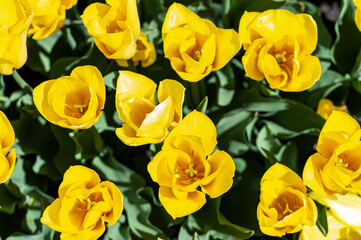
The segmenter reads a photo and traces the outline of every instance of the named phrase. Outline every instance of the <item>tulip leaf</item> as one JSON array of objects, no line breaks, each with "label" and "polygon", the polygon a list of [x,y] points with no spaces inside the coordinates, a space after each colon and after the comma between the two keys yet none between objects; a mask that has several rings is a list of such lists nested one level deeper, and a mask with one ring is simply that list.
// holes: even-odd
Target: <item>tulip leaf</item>
[{"label": "tulip leaf", "polygon": [[104,143],[96,128],[93,125],[91,128],[74,133],[73,137],[72,138],[80,149],[79,153],[79,159],[89,159],[94,157],[98,155],[101,153],[104,147]]},{"label": "tulip leaf", "polygon": [[235,92],[235,77],[231,64],[227,64],[226,66],[216,72],[217,79],[218,81],[217,104],[220,106],[226,106],[230,104],[234,96]]},{"label": "tulip leaf", "polygon": [[261,148],[262,150],[266,156],[266,157],[269,161],[271,165],[272,165],[278,162],[278,161],[273,153],[262,147]]},{"label": "tulip leaf", "polygon": [[4,184],[0,184],[0,197],[1,195],[0,202],[0,212],[11,214],[14,212],[16,204],[16,199],[13,197]]},{"label": "tulip leaf", "polygon": [[192,239],[196,232],[199,236],[199,239],[209,240],[212,239],[225,239],[236,240],[247,239],[255,233],[252,230],[236,225],[228,221],[219,210],[221,198],[217,198],[215,199],[207,199],[207,202],[203,208],[197,212],[189,216],[183,225],[180,231],[178,238],[180,240]]},{"label": "tulip leaf", "polygon": [[352,0],[342,0],[341,11],[335,26],[336,35],[336,39],[331,49],[333,56],[333,61],[338,67],[341,72],[344,73],[350,72],[354,65],[357,57],[360,51],[361,33],[357,28],[354,20],[355,6]]},{"label": "tulip leaf", "polygon": [[254,117],[253,113],[246,111],[241,110],[243,109],[236,109],[230,112],[223,115],[218,121],[216,125],[219,141],[218,146],[219,148],[228,152],[233,155],[238,155],[243,153],[248,150],[248,144],[246,136],[246,128],[248,124],[252,121]]},{"label": "tulip leaf", "polygon": [[110,72],[110,73],[104,76],[104,82],[106,86],[113,90],[117,89],[116,88],[116,83],[118,75],[117,72]]},{"label": "tulip leaf", "polygon": [[328,224],[327,217],[326,213],[327,207],[324,206],[316,202],[315,202],[317,207],[318,215],[317,222],[316,220],[316,225],[323,235],[326,237],[329,229],[328,228]]},{"label": "tulip leaf", "polygon": [[208,97],[206,96],[201,102],[196,109],[198,111],[204,113],[206,113],[208,102]]}]

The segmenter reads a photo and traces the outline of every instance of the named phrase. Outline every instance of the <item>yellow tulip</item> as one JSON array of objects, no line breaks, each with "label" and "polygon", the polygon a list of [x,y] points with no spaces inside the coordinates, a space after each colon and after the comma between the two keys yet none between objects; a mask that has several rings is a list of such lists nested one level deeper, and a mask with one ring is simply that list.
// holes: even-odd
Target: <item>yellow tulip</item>
[{"label": "yellow tulip", "polygon": [[65,240],[75,239],[90,240],[97,239],[105,232],[105,221],[110,226],[116,223],[123,210],[123,198],[122,194],[119,190],[112,182],[106,181],[102,182],[96,172],[84,166],[76,165],[78,166],[72,166],[65,172],[63,180],[58,191],[59,197],[49,206],[45,210],[41,219],[41,223],[46,225],[56,231],[61,232],[61,239]]},{"label": "yellow tulip", "polygon": [[318,152],[310,156],[305,165],[303,173],[303,178],[306,185],[317,193],[331,199],[337,199],[336,194],[345,194],[350,191],[361,195],[361,172],[360,151],[361,143],[360,139],[361,133],[360,127],[356,120],[346,113],[339,111],[333,111],[321,131],[316,150]]},{"label": "yellow tulip", "polygon": [[240,20],[239,29],[240,37],[246,52],[242,59],[245,70],[247,76],[255,80],[260,81],[265,78],[272,88],[284,91],[303,91],[313,86],[316,81],[320,78],[321,72],[321,66],[318,58],[310,54],[315,50],[317,43],[317,24],[309,14],[294,14],[288,10],[280,9],[277,10],[268,10],[262,13],[254,12],[245,12]]},{"label": "yellow tulip", "polygon": [[337,198],[336,200],[329,199],[312,191],[308,194],[312,199],[329,208],[330,213],[340,222],[346,225],[357,228],[361,229],[361,197],[354,193],[350,193],[343,195],[336,194]]},{"label": "yellow tulip", "polygon": [[30,23],[32,19],[32,15],[31,11],[27,11],[23,9],[18,0],[0,0],[0,46],[0,74],[9,75],[13,73],[13,69],[18,69],[22,67],[25,63],[27,59],[27,50],[26,41],[27,33]]},{"label": "yellow tulip", "polygon": [[261,180],[261,187],[260,202],[257,209],[257,216],[261,230],[264,234],[274,236],[282,236],[289,233],[294,233],[300,231],[306,225],[311,226],[315,224],[317,217],[317,209],[315,203],[307,195],[307,189],[302,180],[297,174],[287,167],[281,164],[276,163],[266,171]]},{"label": "yellow tulip", "polygon": [[361,0],[353,0],[354,3],[356,7],[355,16],[355,22],[357,27],[361,32]]},{"label": "yellow tulip", "polygon": [[216,145],[216,129],[212,121],[204,114],[200,112],[194,111],[189,114],[174,128],[166,139],[161,150],[148,165],[148,170],[153,180],[159,184],[159,198],[166,211],[174,218],[186,216],[200,209],[206,202],[205,194],[208,194],[211,198],[215,198],[223,194],[229,190],[232,185],[235,169],[235,165],[230,155],[226,152],[217,150],[212,153]]},{"label": "yellow tulip", "polygon": [[182,118],[182,107],[184,99],[184,94],[185,88],[178,81],[166,79],[160,82],[157,95],[159,104],[155,106],[155,101],[154,96],[156,88],[156,84],[150,79],[140,74],[128,71],[120,71],[117,82],[116,99],[116,107],[120,120],[124,122],[121,128],[117,128],[116,133],[119,139],[125,144],[131,146],[137,146],[152,143],[159,143],[164,140],[170,130],[180,122]]},{"label": "yellow tulip", "polygon": [[69,76],[64,76],[54,80],[49,80],[42,83],[33,90],[33,100],[35,105],[42,116],[50,122],[65,128],[76,129],[87,129],[94,125],[99,119],[103,109],[106,95],[104,81],[101,74],[97,68],[93,66],[81,66],[74,69]]},{"label": "yellow tulip", "polygon": [[98,3],[94,3],[88,6],[81,17],[85,26],[90,34],[93,38],[95,43],[101,52],[109,59],[129,59],[133,57],[136,52],[137,46],[136,42],[140,31],[140,24],[137,9],[136,0],[107,0],[106,4]]},{"label": "yellow tulip", "polygon": [[76,4],[77,0],[41,0],[43,1],[35,0],[20,0],[20,1],[24,8],[28,10],[33,12],[34,16],[27,34],[33,34],[33,39],[40,40],[48,37],[56,32],[63,27],[65,21],[66,15],[66,9],[70,9],[74,5]]},{"label": "yellow tulip", "polygon": [[332,112],[333,111],[335,110],[340,111],[347,112],[345,108],[342,106],[338,107],[334,105],[332,101],[328,99],[321,99],[318,104],[317,109],[316,111],[318,115],[319,115],[325,119],[329,119],[328,118]]},{"label": "yellow tulip", "polygon": [[[135,66],[139,65],[139,61],[140,62],[142,67],[147,67],[154,63],[156,60],[156,51],[153,43],[149,42],[147,37],[145,33],[141,32],[140,33],[138,39],[136,42],[137,48],[135,55],[132,58],[133,61]],[[116,61],[119,66],[124,67],[128,67],[128,65],[127,60],[121,59],[117,59]]]},{"label": "yellow tulip", "polygon": [[5,114],[1,111],[0,112],[0,166],[0,183],[3,183],[7,181],[10,177],[14,169],[15,164],[16,160],[16,154],[15,149],[10,150],[10,149],[14,143],[15,139],[15,136],[14,131],[10,123]]},{"label": "yellow tulip", "polygon": [[328,227],[329,230],[327,236],[325,237],[316,226],[305,226],[301,232],[298,239],[301,240],[356,240],[361,239],[361,230],[344,224],[344,223],[338,221],[330,212],[331,211],[327,211],[327,215]]},{"label": "yellow tulip", "polygon": [[215,71],[224,67],[241,48],[241,43],[238,35],[234,30],[217,28],[211,21],[201,18],[179,3],[175,3],[169,8],[165,18],[162,29],[162,34],[164,45],[164,49],[165,57],[169,59],[172,67],[182,79],[192,82],[196,82],[202,79],[212,71]]}]

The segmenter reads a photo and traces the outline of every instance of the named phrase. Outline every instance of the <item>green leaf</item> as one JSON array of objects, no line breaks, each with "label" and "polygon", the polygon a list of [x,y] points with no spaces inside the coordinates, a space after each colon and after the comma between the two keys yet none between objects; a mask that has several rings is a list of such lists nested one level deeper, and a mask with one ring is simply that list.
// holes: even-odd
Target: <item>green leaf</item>
[{"label": "green leaf", "polygon": [[16,204],[17,202],[16,200],[8,190],[4,184],[0,184],[0,197],[1,195],[0,202],[0,212],[7,213],[5,214],[10,214],[14,213]]},{"label": "green leaf", "polygon": [[199,239],[203,240],[214,239],[222,239],[237,240],[246,239],[252,236],[255,233],[251,230],[234,224],[228,221],[219,210],[220,206],[221,198],[214,199],[208,199],[207,202],[203,208],[197,212],[191,215],[190,214],[180,230],[178,238],[179,240],[192,239],[192,238],[196,232],[199,236]]},{"label": "green leaf", "polygon": [[220,106],[226,106],[230,104],[234,96],[235,92],[235,77],[231,64],[227,64],[226,66],[219,70],[215,72],[217,77],[218,83],[218,90],[216,98],[217,98],[217,104]]},{"label": "green leaf", "polygon": [[206,113],[208,102],[208,97],[206,96],[201,102],[196,109],[198,111],[203,112],[201,113]]},{"label": "green leaf", "polygon": [[266,156],[266,157],[269,161],[271,165],[273,165],[278,162],[278,161],[275,156],[272,152],[267,150],[267,149],[261,147],[262,150]]},{"label": "green leaf", "polygon": [[225,114],[218,120],[216,125],[218,137],[219,141],[218,146],[220,149],[224,150],[233,155],[238,155],[243,153],[247,151],[249,147],[248,146],[248,142],[246,136],[246,127],[253,119],[255,117],[253,113],[239,109],[235,109]]},{"label": "green leaf", "polygon": [[102,152],[104,147],[104,143],[96,128],[94,126],[92,127],[75,133],[72,137],[75,142],[80,149],[79,155],[79,159],[89,159],[94,157],[98,155]]},{"label": "green leaf", "polygon": [[354,65],[357,57],[360,51],[361,34],[359,30],[358,30],[354,21],[355,6],[352,0],[342,0],[341,11],[338,19],[335,26],[336,35],[336,39],[331,49],[331,53],[333,54],[333,62],[337,65],[340,72],[345,73],[350,72]]},{"label": "green leaf", "polygon": [[317,207],[318,215],[317,222],[316,220],[316,225],[323,235],[326,237],[328,232],[328,224],[326,212],[327,208],[325,206],[318,204],[320,203],[315,202]]}]

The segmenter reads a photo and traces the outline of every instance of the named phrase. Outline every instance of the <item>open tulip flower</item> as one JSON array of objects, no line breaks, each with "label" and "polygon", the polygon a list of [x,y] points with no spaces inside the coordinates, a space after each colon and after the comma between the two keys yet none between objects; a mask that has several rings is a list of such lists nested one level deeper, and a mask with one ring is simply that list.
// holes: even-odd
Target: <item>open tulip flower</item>
[{"label": "open tulip flower", "polygon": [[150,79],[142,75],[128,71],[120,71],[117,83],[116,98],[116,107],[120,120],[124,122],[121,128],[117,128],[116,133],[118,137],[125,145],[136,146],[152,143],[159,143],[163,141],[168,134],[168,131],[174,128],[182,119],[182,109],[184,98],[184,94],[185,88],[178,81],[166,79],[160,82],[157,95],[158,95],[159,104],[156,106],[154,97],[156,88],[156,84]]},{"label": "open tulip flower", "polygon": [[106,181],[101,182],[99,177],[95,171],[83,166],[78,165],[70,167],[65,173],[63,180],[58,191],[59,197],[44,210],[41,222],[56,231],[61,232],[61,239],[66,240],[74,239],[89,240],[97,239],[105,232],[105,221],[110,226],[117,222],[123,210],[123,198],[122,194],[116,186],[112,182]]},{"label": "open tulip flower", "polygon": [[31,11],[24,10],[18,0],[0,0],[0,41],[1,45],[0,50],[0,74],[9,75],[13,73],[13,69],[18,69],[22,67],[25,63],[27,59],[27,44],[26,46],[27,32],[29,27],[33,16]]},{"label": "open tulip flower", "polygon": [[182,79],[192,82],[196,82],[202,79],[212,71],[215,71],[224,67],[241,48],[241,43],[238,35],[234,30],[217,28],[211,21],[201,18],[180,3],[174,3],[168,10],[162,28],[162,34],[164,45],[164,49],[165,57],[169,59],[172,67]]},{"label": "open tulip flower", "polygon": [[266,171],[261,180],[261,189],[260,202],[257,209],[257,216],[261,230],[265,235],[278,236],[280,237],[288,233],[294,233],[300,231],[306,225],[312,226],[315,224],[317,217],[317,209],[315,204],[312,199],[307,196],[307,189],[302,180],[297,174],[287,167],[277,162]]},{"label": "open tulip flower", "polygon": [[33,90],[33,100],[36,107],[43,117],[52,123],[65,128],[74,129],[87,129],[94,125],[99,119],[102,113],[104,107],[106,94],[104,81],[100,72],[96,67],[87,65],[88,66],[80,66],[74,69],[69,76],[64,76],[54,80],[49,80],[42,83]]},{"label": "open tulip flower", "polygon": [[1,111],[0,112],[0,183],[3,183],[7,181],[10,177],[14,169],[15,164],[16,160],[16,154],[15,149],[10,150],[10,149],[14,143],[15,139],[15,136],[14,131],[10,123],[5,114]]},{"label": "open tulip flower", "polygon": [[317,153],[310,156],[305,165],[303,173],[303,180],[307,186],[317,193],[331,199],[337,199],[336,194],[345,194],[350,191],[361,195],[361,151],[360,153],[361,143],[360,139],[361,131],[358,122],[345,112],[337,111],[333,111],[323,127],[320,134],[317,145]]},{"label": "open tulip flower", "polygon": [[140,24],[137,9],[136,0],[106,0],[107,4],[99,3],[94,3],[88,6],[84,11],[82,18],[84,24],[99,50],[109,59],[129,59],[133,57],[136,52],[137,46],[136,42],[140,31]]},{"label": "open tulip flower", "polygon": [[63,27],[65,21],[66,15],[66,10],[74,6],[77,2],[77,0],[41,0],[43,1],[35,0],[20,0],[20,1],[24,8],[28,10],[33,12],[34,16],[27,34],[33,34],[33,39],[40,40],[50,36],[56,32]]},{"label": "open tulip flower", "polygon": [[265,78],[272,89],[279,89],[283,91],[301,91],[311,88],[321,75],[321,66],[318,58],[310,54],[315,50],[317,43],[317,26],[312,16],[305,14],[294,14],[288,10],[280,9],[275,10],[268,10],[262,13],[254,12],[245,12],[240,20],[239,29],[240,37],[246,52],[242,59],[245,70],[247,76],[255,80],[260,81]]},{"label": "open tulip flower", "polygon": [[200,209],[206,202],[206,193],[212,198],[220,196],[229,190],[232,185],[235,169],[235,165],[230,155],[226,152],[217,150],[212,153],[217,143],[216,138],[217,136],[216,129],[212,121],[204,114],[200,112],[194,111],[189,114],[174,128],[166,139],[161,150],[148,165],[148,169],[153,181],[157,182],[160,186],[159,191],[159,197],[160,201],[168,213],[174,218],[186,216]]}]

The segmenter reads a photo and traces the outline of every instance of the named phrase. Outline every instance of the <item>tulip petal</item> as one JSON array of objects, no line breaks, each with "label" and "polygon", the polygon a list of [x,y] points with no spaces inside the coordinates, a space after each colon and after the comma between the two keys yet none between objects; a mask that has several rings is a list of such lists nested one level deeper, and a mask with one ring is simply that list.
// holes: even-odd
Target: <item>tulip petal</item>
[{"label": "tulip petal", "polygon": [[152,80],[148,78],[143,75],[139,74],[129,71],[119,71],[119,76],[117,80],[117,87],[116,94],[123,93],[129,93],[131,97],[132,96],[147,99],[154,104],[154,96],[157,85]]},{"label": "tulip petal", "polygon": [[232,29],[224,29],[218,28],[218,34],[216,34],[216,50],[215,59],[212,65],[213,66],[212,71],[215,71],[220,69],[224,67],[239,51],[241,47],[241,41],[239,36],[237,32],[236,32]]},{"label": "tulip petal", "polygon": [[182,119],[183,114],[182,109],[183,104],[185,95],[185,89],[182,84],[177,81],[168,79],[164,79],[166,80],[161,81],[159,85],[158,92],[158,99],[160,103],[164,101],[169,97],[171,98],[173,111],[174,111],[174,117],[170,117],[169,120],[172,121],[169,125],[173,126],[181,121]]},{"label": "tulip petal", "polygon": [[72,166],[65,172],[63,180],[59,187],[59,196],[60,198],[64,197],[65,194],[69,187],[75,184],[76,185],[82,185],[87,188],[89,189],[95,186],[100,183],[100,179],[97,173],[93,170],[86,167],[79,165],[75,165],[77,166]]},{"label": "tulip petal", "polygon": [[212,155],[208,156],[207,162],[209,162],[211,170],[208,176],[203,179],[201,183],[202,187],[202,192],[209,194],[211,198],[215,198],[223,194],[228,191],[231,187],[233,183],[233,177],[235,173],[235,165],[231,156],[227,153],[223,151],[216,150]]},{"label": "tulip petal", "polygon": [[326,163],[326,160],[318,153],[316,153],[309,157],[309,158],[306,163],[303,171],[303,175],[302,177],[305,184],[314,191],[325,196],[326,196],[331,199],[335,199],[335,196],[333,192],[328,189],[324,186],[321,173],[322,169]]},{"label": "tulip petal", "polygon": [[204,193],[198,191],[189,193],[187,194],[187,198],[183,199],[177,199],[173,192],[171,188],[167,187],[160,187],[159,190],[159,197],[160,201],[166,210],[172,217],[173,219],[191,214],[192,213],[199,210],[204,205],[206,201]]},{"label": "tulip petal", "polygon": [[204,146],[205,154],[208,155],[212,153],[214,148],[217,143],[217,135],[215,126],[211,119],[210,119],[204,114],[195,110],[190,113],[178,124],[176,128],[174,128],[166,139],[163,145],[163,148],[167,148],[170,144],[171,139],[180,135],[192,135],[200,138]]},{"label": "tulip petal", "polygon": [[169,8],[166,15],[162,28],[162,37],[163,41],[164,41],[169,31],[181,25],[184,25],[193,21],[200,18],[197,14],[193,13],[193,12],[183,5],[178,3],[173,3]]}]

